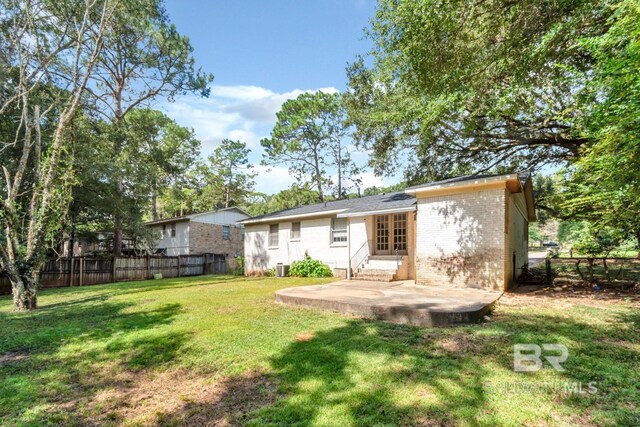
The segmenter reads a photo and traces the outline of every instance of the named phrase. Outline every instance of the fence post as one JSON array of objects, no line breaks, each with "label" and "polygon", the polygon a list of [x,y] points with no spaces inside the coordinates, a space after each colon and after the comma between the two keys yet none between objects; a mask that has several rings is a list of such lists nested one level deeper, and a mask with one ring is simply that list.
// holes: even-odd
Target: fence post
[{"label": "fence post", "polygon": [[150,270],[151,270],[150,263],[150,256],[147,252],[146,259],[147,277],[147,279],[151,279],[151,275]]},{"label": "fence post", "polygon": [[177,277],[181,277],[181,257],[179,254],[177,257]]},{"label": "fence post", "polygon": [[113,278],[112,282],[116,282],[116,272],[117,268],[116,263],[117,258],[116,256],[112,256],[112,278]]},{"label": "fence post", "polygon": [[79,286],[83,286],[83,282],[84,266],[84,256],[81,256],[79,262]]},{"label": "fence post", "polygon": [[69,283],[69,287],[72,287],[73,285],[74,261],[73,256],[71,256],[70,259],[70,267],[69,272],[70,270]]},{"label": "fence post", "polygon": [[550,286],[552,283],[552,276],[551,263],[551,259],[546,257],[545,262],[546,278],[546,282],[547,286]]}]

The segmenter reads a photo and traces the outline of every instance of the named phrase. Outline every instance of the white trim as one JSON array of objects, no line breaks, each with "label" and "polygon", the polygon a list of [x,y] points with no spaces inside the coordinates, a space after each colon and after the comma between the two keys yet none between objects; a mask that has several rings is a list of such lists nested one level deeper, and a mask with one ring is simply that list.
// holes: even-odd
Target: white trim
[{"label": "white trim", "polygon": [[314,217],[322,217],[327,216],[345,211],[347,209],[338,209],[336,210],[326,211],[322,211],[304,214],[292,215],[277,217],[269,217],[254,219],[250,219],[239,221],[237,223],[246,224],[273,223],[278,223],[287,222],[292,219]]},{"label": "white trim", "polygon": [[414,194],[436,190],[453,188],[464,187],[474,185],[478,185],[507,181],[515,179],[519,180],[519,176],[516,174],[510,174],[506,175],[502,175],[494,177],[473,179],[435,185],[431,185],[427,184],[422,187],[417,187],[405,189],[405,194]]},{"label": "white trim", "polygon": [[416,205],[411,206],[402,208],[393,208],[389,209],[361,212],[348,213],[340,214],[336,215],[337,218],[349,218],[367,216],[381,214],[391,213],[410,212],[416,210]]}]

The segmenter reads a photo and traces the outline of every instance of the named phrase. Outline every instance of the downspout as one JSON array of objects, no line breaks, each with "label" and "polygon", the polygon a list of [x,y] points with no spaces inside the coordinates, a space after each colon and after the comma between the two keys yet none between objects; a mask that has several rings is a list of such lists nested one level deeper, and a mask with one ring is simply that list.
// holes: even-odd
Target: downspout
[{"label": "downspout", "polygon": [[351,220],[350,217],[347,218],[348,222],[347,230],[348,232],[348,246],[347,244],[348,252],[347,273],[347,280],[351,280],[351,266],[350,262],[351,258],[351,246],[350,227],[351,223],[350,225]]}]

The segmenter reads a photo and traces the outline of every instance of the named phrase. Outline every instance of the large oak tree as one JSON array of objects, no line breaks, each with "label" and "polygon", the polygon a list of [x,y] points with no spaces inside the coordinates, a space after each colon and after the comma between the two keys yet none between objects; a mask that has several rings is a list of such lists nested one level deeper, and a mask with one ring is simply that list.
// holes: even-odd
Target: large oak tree
[{"label": "large oak tree", "polygon": [[589,80],[597,59],[584,43],[607,31],[612,10],[610,1],[574,0],[563,1],[531,0],[510,1],[502,0],[380,0],[368,34],[375,46],[368,57],[354,62],[348,69],[351,90],[344,93],[351,120],[357,127],[356,139],[373,153],[371,164],[378,173],[396,173],[399,163],[392,159],[410,159],[407,177],[414,182],[447,177],[456,174],[489,171],[499,165],[512,169],[527,169],[549,164],[562,164],[577,158],[590,137],[585,120],[598,98],[589,88]]}]

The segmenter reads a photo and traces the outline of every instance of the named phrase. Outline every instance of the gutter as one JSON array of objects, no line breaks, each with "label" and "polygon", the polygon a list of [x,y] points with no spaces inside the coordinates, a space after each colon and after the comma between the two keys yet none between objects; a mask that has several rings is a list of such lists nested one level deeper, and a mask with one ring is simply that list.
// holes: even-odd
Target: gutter
[{"label": "gutter", "polygon": [[448,183],[437,185],[426,185],[422,187],[416,187],[405,189],[405,193],[412,194],[422,193],[432,191],[448,189],[454,190],[460,188],[473,187],[479,185],[484,185],[494,183],[504,182],[516,179],[516,180],[520,181],[518,174],[509,174],[487,178],[471,179],[452,183]]},{"label": "gutter", "polygon": [[336,215],[337,218],[349,218],[366,216],[382,214],[391,213],[411,212],[416,210],[416,205],[406,207],[402,208],[393,208],[380,210],[368,211],[357,212],[351,213],[345,213]]},{"label": "gutter", "polygon": [[291,220],[292,219],[329,216],[343,212],[347,209],[336,209],[338,210],[321,211],[303,214],[297,214],[285,216],[266,217],[255,219],[248,219],[236,222],[242,224],[248,225],[266,223],[274,223]]}]

